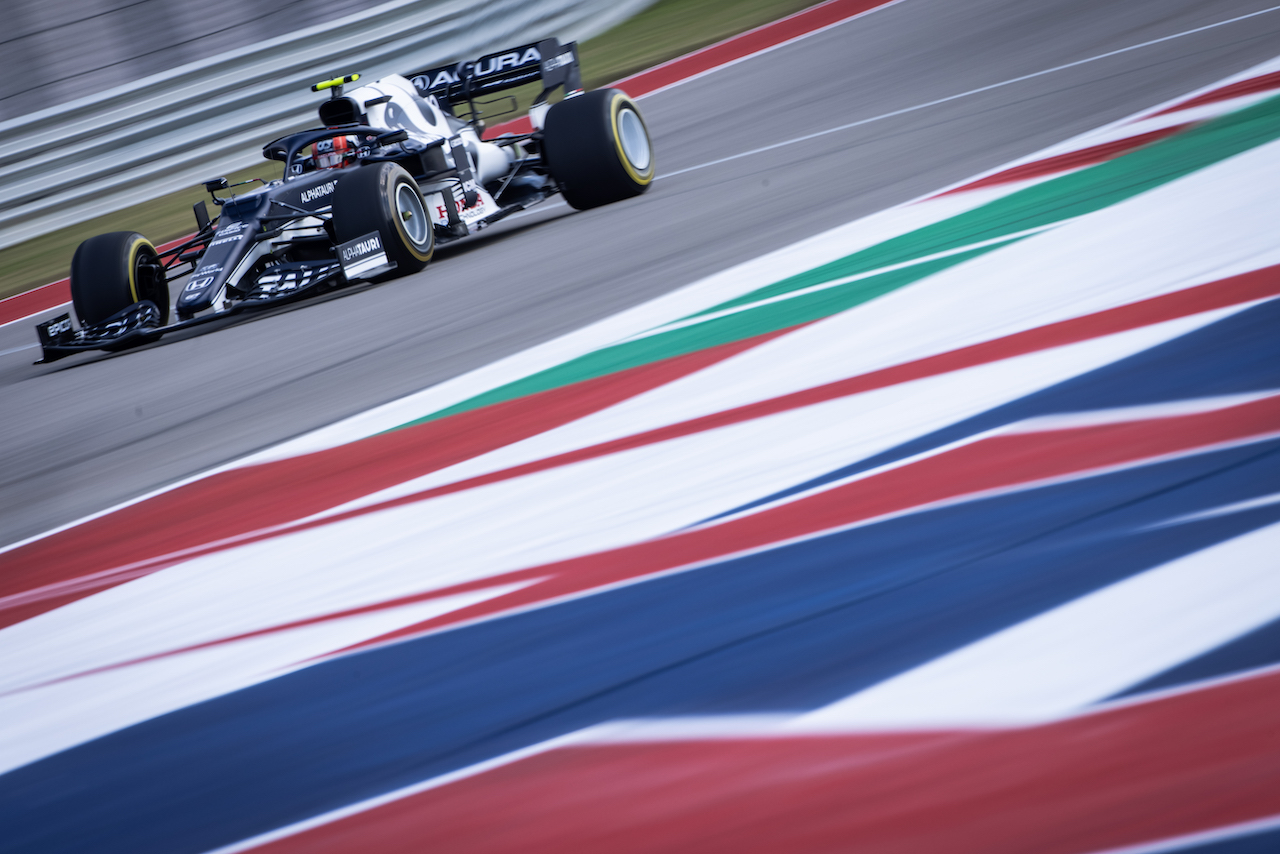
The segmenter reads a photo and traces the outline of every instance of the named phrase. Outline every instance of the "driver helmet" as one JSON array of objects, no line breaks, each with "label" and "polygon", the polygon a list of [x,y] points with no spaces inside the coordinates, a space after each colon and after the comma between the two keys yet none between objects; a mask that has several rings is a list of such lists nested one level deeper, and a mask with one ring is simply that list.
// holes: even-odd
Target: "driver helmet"
[{"label": "driver helmet", "polygon": [[357,140],[352,136],[337,136],[332,138],[318,141],[313,145],[313,158],[318,169],[340,168],[354,162],[356,158]]}]

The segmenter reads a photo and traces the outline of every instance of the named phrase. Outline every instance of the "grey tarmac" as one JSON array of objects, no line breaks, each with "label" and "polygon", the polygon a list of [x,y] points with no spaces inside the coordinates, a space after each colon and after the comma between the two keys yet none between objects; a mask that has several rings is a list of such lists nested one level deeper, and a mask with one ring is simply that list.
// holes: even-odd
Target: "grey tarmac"
[{"label": "grey tarmac", "polygon": [[640,103],[655,139],[659,178],[646,196],[581,214],[550,204],[446,249],[420,274],[239,320],[214,323],[123,354],[75,357],[47,366],[35,366],[34,330],[29,322],[0,327],[0,545],[19,541],[319,427],[444,381],[754,257],[934,190],[1247,68],[1280,52],[1280,10],[749,156],[724,158],[1269,8],[1256,0],[902,0],[892,6],[646,98]]}]

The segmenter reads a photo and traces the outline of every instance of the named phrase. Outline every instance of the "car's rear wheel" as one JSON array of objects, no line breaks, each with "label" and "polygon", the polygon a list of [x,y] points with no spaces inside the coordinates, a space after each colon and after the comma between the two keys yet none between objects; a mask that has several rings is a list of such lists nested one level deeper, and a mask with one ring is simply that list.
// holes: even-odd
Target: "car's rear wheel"
[{"label": "car's rear wheel", "polygon": [[169,294],[166,274],[153,245],[141,235],[133,232],[114,232],[91,237],[80,244],[73,256],[70,277],[70,287],[73,305],[82,326],[96,326],[135,303],[148,299],[159,308],[162,325],[168,322]]},{"label": "car's rear wheel", "polygon": [[542,145],[547,166],[567,202],[576,209],[587,209],[639,195],[647,189],[654,177],[654,160],[652,143],[638,107],[626,94],[616,89],[605,89],[585,93],[553,105],[546,115]]},{"label": "car's rear wheel", "polygon": [[396,264],[396,270],[376,278],[381,279],[421,271],[431,259],[434,249],[434,230],[423,199],[416,183],[402,167],[390,162],[360,167],[343,176],[338,185],[332,205],[332,219],[335,237],[338,243],[345,243],[377,230],[388,259]]}]

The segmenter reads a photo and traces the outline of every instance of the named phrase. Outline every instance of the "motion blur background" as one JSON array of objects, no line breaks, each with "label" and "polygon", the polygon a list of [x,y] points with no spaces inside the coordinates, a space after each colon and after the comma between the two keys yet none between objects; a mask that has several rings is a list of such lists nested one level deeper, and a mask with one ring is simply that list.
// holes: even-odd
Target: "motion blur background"
[{"label": "motion blur background", "polygon": [[378,6],[383,0],[221,0],[215,6],[183,0],[5,0],[5,35],[0,41],[0,121],[12,119],[237,48]]},{"label": "motion blur background", "polygon": [[685,0],[442,0],[345,0],[327,4],[282,0],[256,5],[239,1],[211,6],[181,0],[113,0],[86,4],[21,2],[3,7],[11,35],[0,41],[0,151],[0,299],[64,277],[74,248],[88,236],[106,231],[135,230],[161,242],[185,235],[191,229],[190,206],[202,197],[201,182],[226,174],[234,181],[278,178],[278,166],[261,160],[262,142],[314,123],[315,97],[306,88],[317,80],[354,72],[374,77],[455,61],[550,35],[582,43],[585,81],[591,88],[805,7],[805,0],[739,0],[711,5]]}]

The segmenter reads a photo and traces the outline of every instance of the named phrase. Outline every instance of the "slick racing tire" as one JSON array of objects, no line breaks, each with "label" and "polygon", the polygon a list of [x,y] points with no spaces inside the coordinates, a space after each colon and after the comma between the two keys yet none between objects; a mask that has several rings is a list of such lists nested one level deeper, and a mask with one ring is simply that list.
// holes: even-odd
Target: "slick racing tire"
[{"label": "slick racing tire", "polygon": [[397,264],[392,272],[376,277],[376,281],[420,271],[428,264],[434,252],[434,229],[423,199],[415,181],[402,167],[393,163],[385,162],[357,168],[340,179],[332,205],[332,220],[336,242],[342,244],[377,230],[388,260]]},{"label": "slick racing tire", "polygon": [[114,232],[91,237],[80,244],[73,255],[70,274],[70,287],[73,306],[82,326],[96,326],[139,301],[150,300],[159,309],[161,326],[168,322],[169,308],[169,292],[166,274],[153,245],[141,235],[133,232]]},{"label": "slick racing tire", "polygon": [[543,133],[543,153],[549,171],[560,188],[565,199],[573,208],[583,210],[633,197],[645,191],[654,178],[654,159],[651,139],[637,106],[626,94],[616,89],[604,89],[585,93],[553,105],[547,113]]}]

